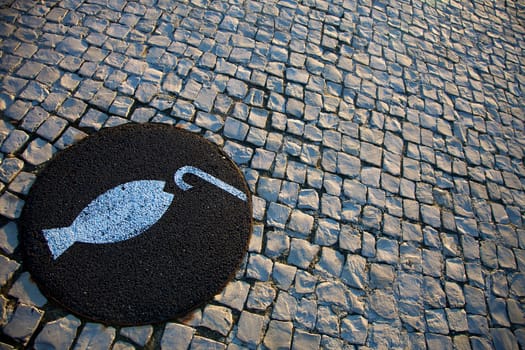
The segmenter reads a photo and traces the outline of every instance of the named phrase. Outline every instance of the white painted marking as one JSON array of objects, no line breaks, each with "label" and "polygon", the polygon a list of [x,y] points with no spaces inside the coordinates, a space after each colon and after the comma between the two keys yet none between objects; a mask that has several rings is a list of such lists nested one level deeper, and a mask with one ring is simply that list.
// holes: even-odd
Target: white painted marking
[{"label": "white painted marking", "polygon": [[181,189],[185,191],[191,189],[193,186],[187,183],[183,180],[183,176],[188,173],[195,175],[204,180],[214,185],[236,197],[243,201],[247,201],[247,195],[241,191],[233,186],[228,184],[221,180],[195,167],[191,166],[185,166],[178,169],[174,176],[174,181]]},{"label": "white painted marking", "polygon": [[[130,239],[144,232],[157,222],[167,211],[173,200],[174,195],[163,191],[165,185],[165,181],[147,180],[130,182],[117,186],[100,195],[83,209],[70,226],[60,228],[44,229],[43,233],[54,259],[58,258],[71,246],[76,242],[98,244],[113,243]],[[183,176],[188,173],[195,175],[246,202],[247,198],[245,193],[215,177],[195,167],[185,166],[178,169],[174,176],[175,184],[185,191],[194,187],[183,180]]]},{"label": "white painted marking", "polygon": [[130,239],[144,232],[158,221],[164,214],[173,201],[173,194],[163,192],[165,181],[144,180],[130,182],[114,187],[99,196],[85,207],[69,227],[44,229],[43,233],[54,259],[58,258],[71,246],[76,242],[80,242],[97,244],[112,243]]}]

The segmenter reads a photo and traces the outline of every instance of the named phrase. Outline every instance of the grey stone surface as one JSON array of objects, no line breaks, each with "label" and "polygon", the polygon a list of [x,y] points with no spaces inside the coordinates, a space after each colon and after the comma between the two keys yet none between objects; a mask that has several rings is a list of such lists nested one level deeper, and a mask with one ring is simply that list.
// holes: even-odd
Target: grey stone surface
[{"label": "grey stone surface", "polygon": [[336,250],[326,247],[322,247],[321,251],[321,255],[318,263],[315,267],[316,271],[324,275],[336,277],[339,277],[341,274],[344,260],[344,256]]},{"label": "grey stone surface", "polygon": [[300,239],[292,239],[291,243],[290,252],[288,259],[288,263],[304,269],[308,268],[308,267],[319,250],[319,246],[311,244],[307,241]]},{"label": "grey stone surface", "polygon": [[267,233],[265,253],[267,257],[273,258],[285,255],[289,252],[290,244],[290,238],[282,231],[271,231]]},{"label": "grey stone surface", "polygon": [[57,112],[59,116],[64,118],[69,121],[73,122],[79,119],[84,113],[87,106],[84,102],[78,99],[74,98],[68,98],[61,106]]},{"label": "grey stone surface", "polygon": [[496,349],[508,349],[517,350],[519,347],[516,339],[513,333],[509,329],[501,328],[494,328],[490,330],[493,338],[493,344]]},{"label": "grey stone surface", "polygon": [[12,254],[18,246],[19,242],[18,235],[18,227],[14,221],[11,221],[6,224],[0,228],[0,247],[5,253]]},{"label": "grey stone surface", "polygon": [[314,223],[314,217],[296,209],[292,211],[289,222],[288,227],[291,230],[305,235],[309,235],[313,227]]},{"label": "grey stone surface", "polygon": [[9,219],[14,219],[18,218],[21,214],[22,209],[24,204],[24,201],[11,193],[6,191],[0,198],[0,214]]},{"label": "grey stone surface", "polygon": [[3,333],[23,344],[25,346],[32,336],[43,316],[44,312],[32,306],[19,303],[17,306],[13,314],[6,324],[3,328]]},{"label": "grey stone surface", "polygon": [[348,285],[353,288],[364,289],[368,284],[368,274],[366,270],[366,259],[358,255],[353,255],[347,254],[346,261],[342,271],[341,279]]},{"label": "grey stone surface", "polygon": [[230,307],[241,312],[245,302],[248,295],[249,290],[249,286],[246,282],[240,281],[233,281],[228,283],[221,293],[216,296],[215,300],[222,304]]},{"label": "grey stone surface", "polygon": [[100,129],[109,117],[108,116],[108,115],[100,111],[93,109],[89,109],[84,115],[81,120],[79,124],[80,127],[89,127],[98,130]]},{"label": "grey stone surface", "polygon": [[195,123],[199,126],[212,131],[216,132],[221,129],[224,123],[224,121],[221,117],[214,114],[207,113],[203,112],[197,112]]},{"label": "grey stone surface", "polygon": [[173,349],[178,348],[183,349],[187,349],[192,339],[195,332],[193,328],[183,325],[174,323],[168,323],[165,327],[160,346],[161,346],[161,349]]},{"label": "grey stone surface", "polygon": [[206,338],[199,336],[194,336],[189,349],[192,350],[205,350],[209,349],[214,350],[222,350],[226,349],[226,345],[223,344],[219,342]]},{"label": "grey stone surface", "polygon": [[321,335],[309,333],[299,329],[295,331],[292,345],[292,349],[296,350],[303,349],[318,349],[321,341]]},{"label": "grey stone surface", "polygon": [[29,305],[40,307],[44,306],[47,302],[47,300],[42,294],[35,283],[31,279],[29,272],[25,272],[19,276],[8,292],[9,296],[16,298],[20,302]]},{"label": "grey stone surface", "polygon": [[11,182],[17,175],[22,169],[24,163],[20,159],[14,158],[5,158],[0,165],[0,181],[7,184]]},{"label": "grey stone surface", "polygon": [[112,348],[114,350],[134,350],[135,348],[133,345],[122,341],[119,341],[115,342]]},{"label": "grey stone surface", "polygon": [[320,304],[329,305],[335,305],[345,310],[349,310],[350,306],[354,306],[350,304],[349,296],[347,294],[347,290],[344,285],[340,282],[322,282],[317,286],[316,291],[316,295]]},{"label": "grey stone surface", "polygon": [[244,140],[248,132],[249,128],[248,124],[244,123],[243,122],[231,117],[227,117],[225,120],[224,129],[224,135],[229,138],[240,141]]},{"label": "grey stone surface", "polygon": [[330,219],[321,219],[318,221],[318,225],[315,236],[315,242],[320,245],[328,246],[332,245],[337,242],[339,234],[340,226],[338,222],[334,220]]},{"label": "grey stone surface", "polygon": [[447,281],[446,283],[445,281],[445,291],[447,295],[447,299],[449,304],[453,307],[460,307],[464,306],[465,302],[465,299],[463,291],[460,285],[456,283]]},{"label": "grey stone surface", "polygon": [[276,296],[276,291],[271,284],[262,282],[257,282],[251,287],[246,306],[248,309],[261,310],[265,310],[271,305],[274,300]]},{"label": "grey stone surface", "polygon": [[256,279],[262,281],[267,281],[270,276],[272,271],[273,265],[272,261],[268,258],[260,254],[254,254],[252,253],[249,258],[248,265],[246,273],[248,277]]},{"label": "grey stone surface", "polygon": [[83,40],[77,39],[72,37],[68,37],[63,40],[60,43],[57,47],[57,50],[64,53],[75,56],[82,54],[83,52],[87,50],[88,46]]},{"label": "grey stone surface", "polygon": [[[134,102],[134,100],[128,97],[124,96],[117,96],[112,102],[111,107],[109,107],[109,113],[120,116],[125,117],[127,117],[130,112]],[[85,116],[84,118],[81,119],[85,119]],[[110,102],[112,101],[107,101]]]},{"label": "grey stone surface", "polygon": [[237,332],[237,338],[245,343],[250,346],[254,346],[258,345],[261,341],[263,334],[263,328],[265,323],[265,319],[263,316],[245,311],[243,311],[240,316],[239,325]]},{"label": "grey stone surface", "polygon": [[272,272],[272,278],[278,287],[283,290],[288,290],[292,284],[294,280],[297,271],[296,267],[281,263],[277,262],[274,264],[274,268]]},{"label": "grey stone surface", "polygon": [[317,210],[319,207],[319,197],[317,191],[316,191],[312,189],[306,189],[300,191],[298,197],[298,208],[302,209],[311,210]]},{"label": "grey stone surface", "polygon": [[82,329],[80,334],[77,339],[74,348],[75,350],[94,349],[110,349],[116,335],[116,330],[112,327],[108,327],[101,324],[91,323],[87,323]]},{"label": "grey stone surface", "polygon": [[[103,328],[81,321],[72,344],[91,342],[94,347],[130,348],[157,345],[167,348],[402,348],[513,349],[525,342],[522,300],[525,287],[524,175],[523,40],[523,7],[519,2],[439,1],[386,2],[354,1],[277,2],[175,1],[71,1],[34,3],[19,0],[0,3],[0,114],[0,213],[5,219],[0,235],[2,293],[5,348],[25,346],[26,337],[11,337],[17,299],[37,305],[21,259],[16,226],[27,195],[44,164],[58,152],[103,128],[128,123],[164,122],[194,132],[217,144],[240,166],[252,193],[254,230],[243,265],[221,293],[181,322],[141,328]],[[20,317],[18,323],[32,326],[29,345],[44,347],[44,334],[69,318],[66,311],[50,302],[34,318]],[[67,332],[52,341],[69,343]],[[225,323],[218,322],[221,314],[227,315]]]},{"label": "grey stone surface", "polygon": [[253,150],[252,149],[230,141],[226,141],[224,147],[224,151],[238,164],[244,164],[249,162],[253,154]]},{"label": "grey stone surface", "polygon": [[367,319],[362,316],[358,315],[351,315],[342,320],[341,327],[341,337],[345,340],[352,344],[365,344],[367,336],[367,329],[368,323]]},{"label": "grey stone surface", "polygon": [[11,278],[15,272],[20,266],[20,264],[16,261],[2,255],[0,255],[0,260],[2,263],[0,267],[0,285],[4,286]]},{"label": "grey stone surface", "polygon": [[251,166],[253,169],[262,170],[269,170],[272,166],[275,157],[275,153],[274,152],[258,149],[257,149],[252,159]]},{"label": "grey stone surface", "polygon": [[233,322],[233,318],[232,313],[230,309],[225,307],[212,305],[208,305],[204,310],[201,325],[207,328],[217,332],[224,336],[228,335],[231,328]]},{"label": "grey stone surface", "polygon": [[265,346],[271,349],[289,349],[291,345],[292,335],[293,326],[291,322],[286,322],[282,321],[272,320],[270,322],[263,342]]},{"label": "grey stone surface", "polygon": [[120,334],[126,337],[132,341],[136,344],[140,346],[145,346],[151,337],[153,333],[153,327],[150,325],[144,325],[146,326],[125,327],[120,330]]},{"label": "grey stone surface", "polygon": [[296,313],[294,317],[295,322],[304,328],[312,329],[315,325],[317,320],[317,303],[315,300],[311,300],[306,298],[302,298],[297,306]]},{"label": "grey stone surface", "polygon": [[68,316],[57,319],[46,324],[42,330],[35,339],[34,346],[35,349],[47,349],[51,348],[56,349],[65,349],[70,348],[77,334],[77,330],[81,323],[79,319],[69,314]]},{"label": "grey stone surface", "polygon": [[284,229],[289,217],[291,213],[291,209],[286,206],[277,203],[271,202],[268,208],[267,215],[267,220],[268,224],[277,228]]},{"label": "grey stone surface", "polygon": [[429,331],[439,334],[448,334],[449,330],[446,317],[444,310],[438,309],[434,310],[425,310],[425,316],[426,320]]},{"label": "grey stone surface", "polygon": [[56,151],[55,147],[41,138],[38,138],[29,143],[29,144],[21,156],[27,162],[32,165],[39,165],[51,159],[51,158]]},{"label": "grey stone surface", "polygon": [[369,301],[371,310],[373,310],[378,316],[382,318],[391,320],[396,318],[397,314],[396,300],[394,298],[393,293],[389,292],[384,292],[380,290],[375,290],[370,296]]},{"label": "grey stone surface", "polygon": [[334,337],[339,337],[339,318],[329,307],[325,306],[319,306],[317,312],[317,318],[315,327],[318,332],[324,335],[328,335]]},{"label": "grey stone surface", "polygon": [[26,143],[30,138],[28,134],[24,131],[16,129],[10,132],[6,139],[4,140],[0,149],[3,152],[7,154],[12,154],[20,150]]},{"label": "grey stone surface", "polygon": [[59,149],[64,149],[78,142],[87,136],[87,134],[82,131],[77,129],[73,127],[68,127],[66,130],[55,143],[54,146]]},{"label": "grey stone surface", "polygon": [[292,320],[296,312],[297,306],[297,300],[293,296],[286,292],[280,291],[277,297],[274,308],[272,314],[272,318],[277,320],[288,321]]}]

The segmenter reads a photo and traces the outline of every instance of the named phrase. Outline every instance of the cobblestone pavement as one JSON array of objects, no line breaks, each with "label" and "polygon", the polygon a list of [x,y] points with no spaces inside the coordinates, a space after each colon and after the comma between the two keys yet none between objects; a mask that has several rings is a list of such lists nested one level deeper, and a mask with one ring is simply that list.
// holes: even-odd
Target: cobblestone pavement
[{"label": "cobblestone pavement", "polygon": [[[1,349],[25,348],[46,349],[154,349],[320,349],[516,349],[525,347],[525,169],[524,165],[525,7],[523,1],[386,0],[228,1],[120,0],[2,1],[0,10],[0,215]],[[167,122],[200,134],[222,147],[241,167],[253,193],[254,232],[243,267],[220,295],[184,320],[138,327],[108,327],[83,320],[48,302],[33,283],[20,258],[17,223],[26,196],[40,168],[52,155],[97,130],[129,122]]]}]

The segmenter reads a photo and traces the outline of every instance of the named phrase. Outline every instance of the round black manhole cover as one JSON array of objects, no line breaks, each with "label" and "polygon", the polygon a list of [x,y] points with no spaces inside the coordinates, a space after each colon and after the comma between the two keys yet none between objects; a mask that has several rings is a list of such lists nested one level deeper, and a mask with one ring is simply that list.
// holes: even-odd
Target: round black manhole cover
[{"label": "round black manhole cover", "polygon": [[153,323],[181,316],[217,294],[235,273],[246,251],[251,229],[251,200],[249,190],[238,168],[219,148],[197,135],[166,125],[144,125],[128,125],[104,130],[59,153],[41,172],[32,188],[22,213],[21,224],[25,264],[35,280],[47,295],[75,313],[96,321],[125,325]]}]

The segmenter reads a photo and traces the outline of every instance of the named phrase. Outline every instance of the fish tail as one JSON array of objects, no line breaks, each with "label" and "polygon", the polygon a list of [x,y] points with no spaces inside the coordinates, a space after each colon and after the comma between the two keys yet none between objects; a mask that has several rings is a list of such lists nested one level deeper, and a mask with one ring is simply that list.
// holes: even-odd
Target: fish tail
[{"label": "fish tail", "polygon": [[70,227],[62,227],[64,228],[44,229],[43,234],[47,242],[49,248],[55,260],[63,254],[69,247],[75,243],[75,238],[74,233]]}]

